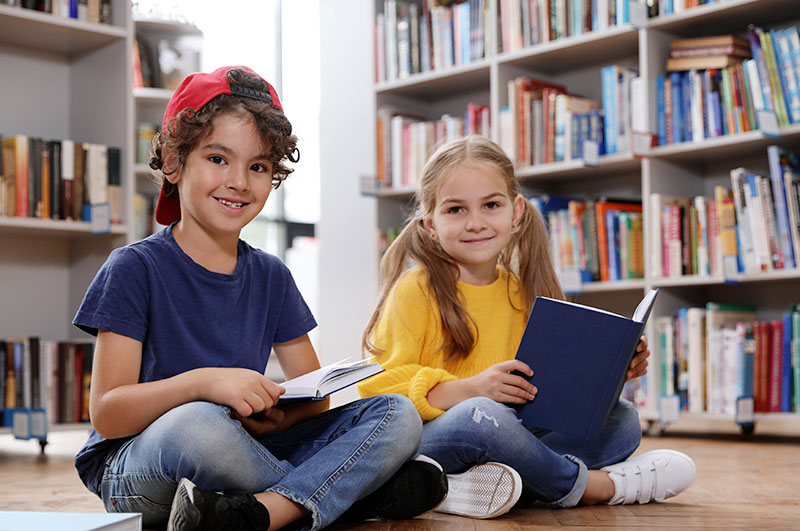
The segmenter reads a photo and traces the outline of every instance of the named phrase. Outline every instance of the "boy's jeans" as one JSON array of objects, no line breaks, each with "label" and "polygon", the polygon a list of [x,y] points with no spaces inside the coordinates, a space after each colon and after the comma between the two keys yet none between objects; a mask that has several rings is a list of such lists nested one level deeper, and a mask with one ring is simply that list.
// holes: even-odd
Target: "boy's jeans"
[{"label": "boy's jeans", "polygon": [[449,475],[462,472],[474,465],[493,461],[509,465],[521,475],[526,494],[549,503],[554,507],[571,507],[578,503],[587,486],[587,469],[596,469],[626,459],[635,451],[641,441],[641,428],[636,410],[630,402],[621,400],[612,411],[600,435],[595,439],[586,439],[524,426],[512,408],[482,396],[463,401],[424,426],[419,452],[438,461]]},{"label": "boy's jeans", "polygon": [[243,490],[252,493],[274,491],[302,505],[312,513],[312,530],[331,523],[353,503],[374,490],[384,482],[411,456],[416,453],[423,424],[408,398],[397,395],[381,395],[351,403],[311,418],[278,434],[259,441],[248,434],[238,421],[231,418],[229,408],[206,402],[187,403],[168,412],[109,457],[101,487],[103,501],[108,512],[139,512],[143,514],[143,527],[165,525],[178,481],[185,476],[202,489],[218,491]]}]

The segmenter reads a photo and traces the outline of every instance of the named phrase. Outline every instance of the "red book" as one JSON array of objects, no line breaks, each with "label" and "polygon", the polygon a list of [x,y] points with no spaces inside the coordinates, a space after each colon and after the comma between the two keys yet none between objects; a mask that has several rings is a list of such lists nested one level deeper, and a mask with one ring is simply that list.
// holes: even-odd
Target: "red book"
[{"label": "red book", "polygon": [[780,320],[775,320],[770,323],[771,332],[769,358],[769,377],[768,410],[771,412],[781,412],[781,406],[782,353],[783,333],[783,322]]}]

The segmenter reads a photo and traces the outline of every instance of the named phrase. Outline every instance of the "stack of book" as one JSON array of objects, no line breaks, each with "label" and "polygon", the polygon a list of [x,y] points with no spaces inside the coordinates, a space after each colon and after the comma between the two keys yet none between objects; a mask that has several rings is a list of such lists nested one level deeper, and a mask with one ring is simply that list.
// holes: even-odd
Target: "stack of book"
[{"label": "stack of book", "polygon": [[377,179],[379,187],[388,188],[411,187],[417,184],[425,163],[436,148],[447,141],[466,135],[478,134],[488,136],[490,132],[489,111],[487,106],[471,102],[462,116],[443,114],[440,119],[431,121],[418,116],[402,112],[389,106],[384,106],[378,109],[376,126],[378,174]]},{"label": "stack of book", "polygon": [[49,421],[53,423],[89,422],[88,402],[94,342],[59,341],[41,340],[38,336],[0,339],[0,410],[10,410],[16,408],[37,409],[42,408],[46,409]]},{"label": "stack of book", "polygon": [[742,397],[753,397],[756,412],[800,412],[800,307],[795,305],[779,319],[757,321],[755,307],[709,303],[702,307],[679,309],[674,315],[658,317],[655,321],[656,338],[651,342],[660,370],[659,392],[663,395],[678,395],[682,410],[732,415],[736,412],[736,401]]},{"label": "stack of book", "polygon": [[109,202],[112,223],[121,223],[122,214],[121,179],[121,152],[119,148],[98,144],[75,142],[71,140],[50,140],[19,134],[3,137],[0,141],[0,216],[85,221],[90,221],[90,205]]},{"label": "stack of book", "polygon": [[4,4],[48,13],[58,17],[67,18],[93,23],[112,24],[112,0],[50,0],[46,1],[28,0],[0,0],[0,4]]},{"label": "stack of book", "polygon": [[542,195],[529,198],[547,222],[551,247],[551,254],[556,270],[563,279],[567,271],[579,271],[581,282],[625,280],[644,277],[642,205],[639,200],[611,199],[607,198],[585,199]]},{"label": "stack of book", "polygon": [[749,40],[731,35],[714,36],[680,39],[673,40],[670,44],[670,54],[667,63],[667,71],[683,71],[695,69],[704,69],[723,68],[740,63],[746,59],[750,58]]}]

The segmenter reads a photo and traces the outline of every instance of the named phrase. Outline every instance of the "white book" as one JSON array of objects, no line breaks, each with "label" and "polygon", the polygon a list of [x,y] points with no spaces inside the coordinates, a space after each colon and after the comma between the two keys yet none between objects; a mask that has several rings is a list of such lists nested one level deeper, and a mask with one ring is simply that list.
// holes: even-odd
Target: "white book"
[{"label": "white book", "polygon": [[141,513],[80,513],[58,512],[16,511],[1,511],[0,516],[0,527],[4,530],[14,531],[18,530],[43,529],[57,529],[61,531],[92,531],[96,530],[121,531],[142,531]]},{"label": "white book", "polygon": [[704,367],[710,360],[711,353],[705,351],[705,310],[701,308],[688,308],[687,313],[687,321],[688,333],[687,352],[688,392],[688,406],[690,412],[704,412],[704,372],[708,377],[708,371],[704,371]]},{"label": "white book", "polygon": [[741,257],[744,267],[746,273],[753,273],[761,270],[756,261],[756,254],[752,238],[752,232],[750,226],[750,216],[747,210],[747,205],[745,201],[745,190],[747,187],[747,182],[746,178],[748,171],[744,168],[735,168],[730,171],[734,201],[734,205],[736,213],[737,229],[739,240]]},{"label": "white book", "polygon": [[293,401],[320,400],[333,393],[385,370],[376,362],[372,361],[373,357],[348,363],[344,360],[307,373],[280,384],[287,390],[281,397],[279,402]]}]

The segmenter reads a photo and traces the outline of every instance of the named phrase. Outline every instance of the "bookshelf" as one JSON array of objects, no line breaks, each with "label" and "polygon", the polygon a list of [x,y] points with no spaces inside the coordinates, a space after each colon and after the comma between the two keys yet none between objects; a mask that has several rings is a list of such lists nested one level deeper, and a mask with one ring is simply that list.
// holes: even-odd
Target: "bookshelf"
[{"label": "bookshelf", "polygon": [[128,177],[132,161],[128,147],[133,143],[130,54],[132,38],[129,0],[112,0],[112,24],[91,23],[0,4],[0,112],[0,135],[7,136],[16,134],[103,144],[122,148],[121,164],[122,186],[122,223],[112,225],[109,234],[93,234],[89,222],[10,217],[0,217],[0,275],[3,291],[0,301],[0,338],[36,337],[49,340],[70,341],[86,337],[70,323],[90,282],[110,251],[131,241],[131,225],[133,182]]},{"label": "bookshelf", "polygon": [[[800,22],[800,3],[790,0],[726,0],[690,8],[677,13],[653,17],[640,22],[562,38],[505,53],[495,51],[501,41],[500,0],[487,0],[488,31],[486,56],[469,63],[374,84],[375,118],[385,106],[432,121],[446,113],[463,115],[468,101],[490,106],[492,139],[501,142],[500,109],[509,105],[507,83],[521,75],[566,86],[568,91],[602,103],[600,68],[609,65],[620,65],[639,71],[646,104],[642,121],[647,131],[657,132],[656,77],[664,73],[672,39],[733,33],[745,36],[748,23],[768,28],[782,28]],[[767,172],[767,146],[779,145],[789,149],[800,149],[800,125],[781,127],[778,138],[769,138],[757,131],[653,147],[646,153],[601,155],[595,168],[580,159],[518,167],[517,172],[527,193],[585,197],[600,196],[643,199],[645,275],[643,279],[583,283],[575,300],[628,316],[646,291],[652,288],[662,289],[647,328],[655,358],[653,317],[666,316],[684,307],[703,306],[708,302],[756,305],[758,321],[776,319],[800,298],[800,269],[795,268],[758,273],[706,276],[689,275],[665,278],[653,274],[649,262],[653,240],[647,225],[652,216],[647,201],[651,194],[714,197],[715,185],[731,187],[730,170],[739,166]],[[739,429],[731,415],[681,412],[675,420],[659,413],[658,364],[651,357],[646,406],[640,408],[640,417],[657,430],[685,427],[710,432],[720,425],[727,429]],[[399,227],[410,212],[414,186],[377,189],[376,216],[379,231]],[[755,413],[755,424],[800,434],[800,413]],[[373,20],[384,16],[385,1],[373,1]]]},{"label": "bookshelf", "polygon": [[133,162],[131,175],[135,185],[135,191],[137,198],[134,202],[134,239],[140,239],[154,232],[158,227],[154,221],[153,214],[160,187],[154,181],[147,160],[150,141],[141,131],[149,130],[153,133],[160,128],[164,111],[175,87],[164,88],[164,82],[161,78],[158,57],[159,42],[179,43],[193,51],[198,50],[197,60],[192,62],[191,71],[199,71],[201,66],[199,51],[202,40],[202,32],[194,25],[178,21],[159,19],[134,15],[133,20],[134,34],[137,38],[139,47],[147,47],[147,56],[151,57],[150,68],[153,73],[151,79],[153,86],[133,87],[132,92],[134,107],[134,137],[132,143]]}]

